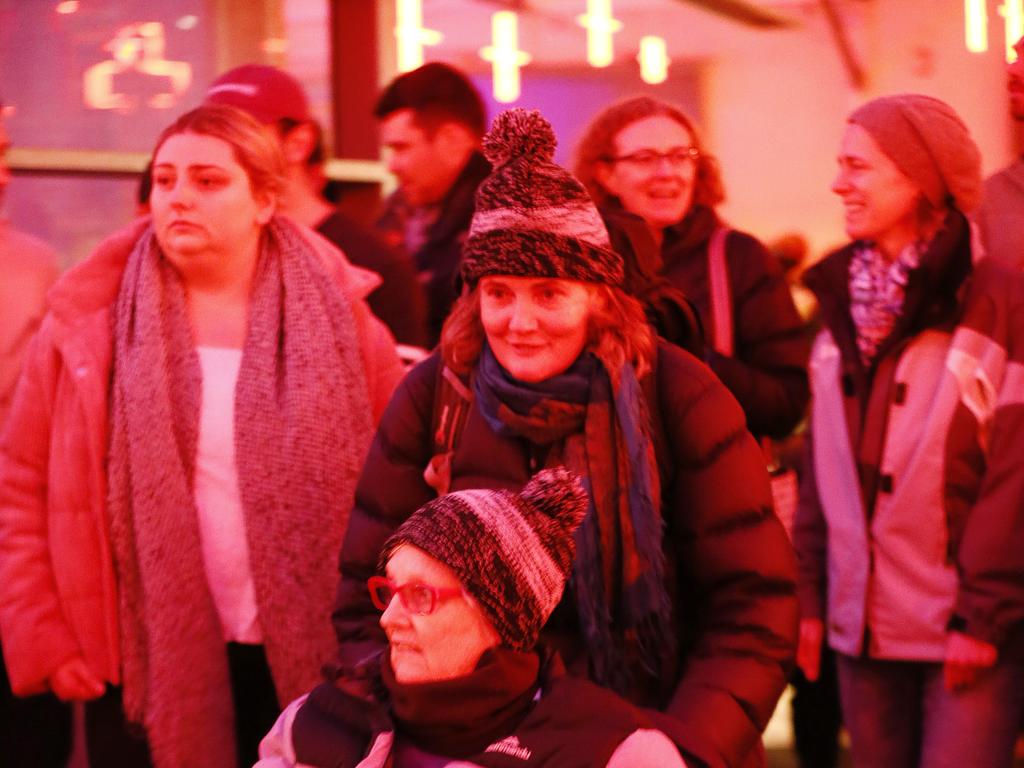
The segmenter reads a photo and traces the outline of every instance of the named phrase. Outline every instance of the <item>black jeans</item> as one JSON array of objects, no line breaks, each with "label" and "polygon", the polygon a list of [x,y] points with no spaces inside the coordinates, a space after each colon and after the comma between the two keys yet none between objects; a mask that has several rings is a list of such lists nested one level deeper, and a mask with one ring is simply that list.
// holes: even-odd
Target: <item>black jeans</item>
[{"label": "black jeans", "polygon": [[[239,766],[252,766],[258,758],[258,743],[270,729],[279,714],[279,708],[273,683],[262,645],[227,643],[227,653],[234,706],[236,747]],[[86,704],[86,731],[90,768],[149,768],[152,764],[144,732],[140,726],[129,723],[124,718],[120,688],[109,687],[104,696]]]},{"label": "black jeans", "polygon": [[64,768],[69,756],[71,744],[71,713],[70,706],[61,702],[51,693],[23,698],[13,696],[1,654],[0,656],[0,768]]}]

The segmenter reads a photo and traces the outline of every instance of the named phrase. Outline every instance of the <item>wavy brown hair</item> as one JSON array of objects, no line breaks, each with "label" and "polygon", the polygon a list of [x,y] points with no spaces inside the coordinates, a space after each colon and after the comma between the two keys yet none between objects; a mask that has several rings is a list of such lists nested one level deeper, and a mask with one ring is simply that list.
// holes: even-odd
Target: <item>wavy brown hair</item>
[{"label": "wavy brown hair", "polygon": [[[618,384],[618,372],[624,363],[632,363],[638,379],[652,369],[656,342],[642,305],[619,288],[602,284],[590,284],[595,286],[598,301],[589,316],[586,350],[591,351],[602,361],[614,384]],[[485,340],[485,332],[481,321],[480,290],[478,283],[472,290],[465,291],[456,301],[442,329],[440,347],[444,362],[457,373],[467,376],[477,363]]]},{"label": "wavy brown hair", "polygon": [[587,126],[576,148],[573,173],[583,183],[598,206],[602,206],[616,199],[597,179],[596,170],[600,164],[608,164],[617,153],[616,138],[625,127],[648,117],[664,116],[676,121],[689,132],[699,153],[692,205],[702,205],[713,208],[726,198],[717,159],[708,153],[694,124],[680,109],[669,103],[644,95],[615,103],[598,113]]}]

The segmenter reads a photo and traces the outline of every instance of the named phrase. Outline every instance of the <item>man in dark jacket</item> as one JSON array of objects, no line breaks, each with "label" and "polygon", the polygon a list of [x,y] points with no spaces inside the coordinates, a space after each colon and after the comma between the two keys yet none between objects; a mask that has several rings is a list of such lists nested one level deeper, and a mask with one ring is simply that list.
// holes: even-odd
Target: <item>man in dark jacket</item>
[{"label": "man in dark jacket", "polygon": [[389,151],[388,168],[397,178],[399,189],[388,199],[378,225],[389,244],[399,246],[412,257],[427,294],[430,345],[439,339],[441,328],[455,297],[455,278],[473,211],[475,190],[491,169],[478,150],[486,122],[485,107],[475,87],[463,74],[448,65],[432,62],[396,78],[384,89],[373,112],[380,121],[382,145]]},{"label": "man in dark jacket", "polygon": [[388,327],[399,343],[424,347],[427,343],[424,295],[411,262],[399,249],[389,247],[373,231],[342,213],[321,194],[323,178],[321,171],[325,153],[321,129],[310,113],[306,96],[300,83],[290,75],[271,66],[248,63],[223,74],[210,86],[205,102],[225,104],[242,109],[273,129],[280,142],[287,165],[285,189],[281,197],[280,210],[297,221],[314,229],[336,245],[353,264],[369,269],[381,276],[382,284],[367,297],[371,309]]}]

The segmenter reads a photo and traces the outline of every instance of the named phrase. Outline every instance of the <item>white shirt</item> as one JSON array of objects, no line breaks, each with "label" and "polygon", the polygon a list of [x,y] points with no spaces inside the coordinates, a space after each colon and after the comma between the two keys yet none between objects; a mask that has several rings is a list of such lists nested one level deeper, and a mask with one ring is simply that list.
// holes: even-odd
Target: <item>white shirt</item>
[{"label": "white shirt", "polygon": [[202,374],[201,403],[194,486],[202,551],[210,591],[221,621],[225,640],[246,643],[262,643],[262,636],[250,563],[244,512],[238,485],[234,437],[234,396],[243,350],[200,346],[197,350]]}]

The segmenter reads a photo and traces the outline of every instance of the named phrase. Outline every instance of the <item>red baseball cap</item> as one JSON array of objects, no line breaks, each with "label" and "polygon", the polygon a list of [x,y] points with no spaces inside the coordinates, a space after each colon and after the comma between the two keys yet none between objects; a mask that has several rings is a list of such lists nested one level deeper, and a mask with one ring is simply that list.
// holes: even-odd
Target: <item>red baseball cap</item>
[{"label": "red baseball cap", "polygon": [[290,75],[272,66],[257,64],[246,64],[233,69],[219,76],[211,85],[207,92],[204,103],[229,105],[242,109],[264,124],[272,124],[286,118],[300,123],[311,121],[306,95],[300,83]]}]

